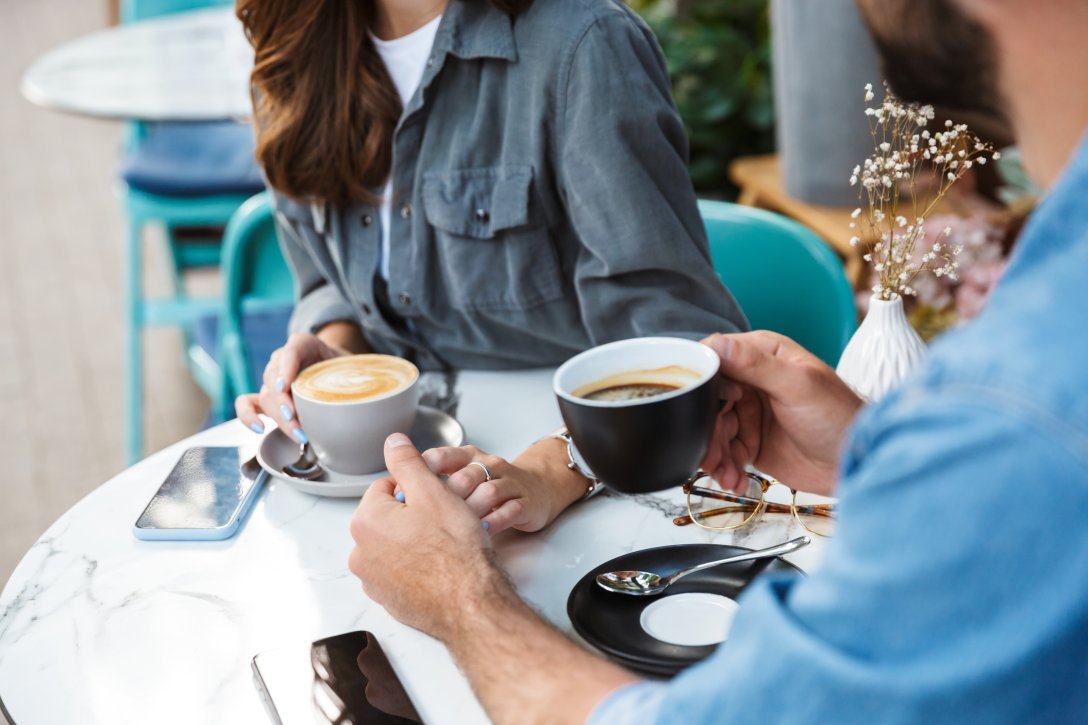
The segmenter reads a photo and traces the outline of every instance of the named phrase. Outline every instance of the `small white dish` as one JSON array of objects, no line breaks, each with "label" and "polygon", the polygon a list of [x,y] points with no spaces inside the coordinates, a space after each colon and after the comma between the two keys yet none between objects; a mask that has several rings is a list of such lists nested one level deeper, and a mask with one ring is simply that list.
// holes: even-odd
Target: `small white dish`
[{"label": "small white dish", "polygon": [[[300,491],[319,496],[348,498],[361,496],[371,483],[389,475],[385,470],[369,474],[353,475],[339,473],[327,469],[319,479],[309,481],[287,476],[282,470],[284,466],[297,460],[299,453],[299,446],[278,428],[274,428],[262,438],[257,454],[257,459],[263,469],[272,476],[287,483]],[[420,451],[435,447],[463,445],[465,438],[464,429],[456,419],[437,409],[421,405],[409,436]]]},{"label": "small white dish", "polygon": [[663,597],[652,603],[641,612],[640,621],[643,630],[654,638],[667,643],[683,646],[697,646],[714,645],[726,641],[739,605],[735,601],[722,595],[699,592],[690,592]]}]

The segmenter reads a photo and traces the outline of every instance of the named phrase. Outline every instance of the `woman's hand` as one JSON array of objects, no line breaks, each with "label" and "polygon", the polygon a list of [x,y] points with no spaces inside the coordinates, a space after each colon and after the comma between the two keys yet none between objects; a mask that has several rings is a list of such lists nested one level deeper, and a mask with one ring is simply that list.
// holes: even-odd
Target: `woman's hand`
[{"label": "woman's hand", "polygon": [[290,386],[300,370],[321,361],[349,354],[347,350],[328,344],[313,333],[294,333],[285,345],[273,352],[264,371],[262,384],[258,393],[241,395],[236,398],[235,408],[238,418],[255,432],[264,433],[264,426],[258,415],[262,413],[274,419],[282,430],[299,443],[307,443],[307,437],[297,422],[290,390]]},{"label": "woman's hand", "polygon": [[[531,447],[513,463],[470,446],[434,448],[422,453],[429,467],[436,475],[448,475],[447,486],[452,492],[466,501],[472,511],[482,519],[487,529],[493,534],[509,528],[527,532],[538,531],[551,522],[562,510],[581,497],[588,485],[585,479],[566,468],[567,457],[564,443],[556,440],[543,440]],[[491,475],[490,481],[481,466],[473,463],[483,464]]]},{"label": "woman's hand", "polygon": [[743,490],[747,485],[743,466],[751,465],[797,489],[827,495],[832,493],[837,479],[839,455],[845,432],[863,402],[838,377],[832,369],[789,338],[765,330],[751,333],[713,336],[702,341],[720,355],[724,405],[719,415],[714,436],[702,467],[726,489]]}]

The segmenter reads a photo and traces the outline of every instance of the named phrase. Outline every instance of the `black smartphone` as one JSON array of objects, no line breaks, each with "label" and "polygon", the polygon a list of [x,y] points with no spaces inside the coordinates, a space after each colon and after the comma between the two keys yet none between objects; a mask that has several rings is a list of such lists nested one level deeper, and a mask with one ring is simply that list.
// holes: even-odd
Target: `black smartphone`
[{"label": "black smartphone", "polygon": [[250,452],[236,447],[201,447],[187,449],[136,521],[132,532],[138,538],[152,540],[219,540],[228,538],[236,532],[267,477]]},{"label": "black smartphone", "polygon": [[256,654],[252,662],[257,686],[274,721],[280,725],[311,725],[315,723],[342,725],[397,725],[422,722],[415,708],[373,634],[363,631],[355,631],[312,642]]}]

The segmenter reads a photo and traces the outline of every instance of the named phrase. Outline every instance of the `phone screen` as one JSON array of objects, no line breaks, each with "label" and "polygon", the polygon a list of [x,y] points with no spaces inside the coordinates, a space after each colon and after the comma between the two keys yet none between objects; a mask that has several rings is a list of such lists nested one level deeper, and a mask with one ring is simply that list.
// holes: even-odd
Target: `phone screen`
[{"label": "phone screen", "polygon": [[252,660],[258,684],[266,696],[267,703],[281,725],[311,725],[315,723],[343,725],[386,725],[421,722],[412,703],[375,638],[370,632],[356,631],[305,644],[261,653]]},{"label": "phone screen", "polygon": [[143,529],[215,529],[225,527],[244,503],[256,484],[260,467],[254,463],[243,468],[241,452],[238,447],[203,447],[187,449],[136,522],[136,527]]}]

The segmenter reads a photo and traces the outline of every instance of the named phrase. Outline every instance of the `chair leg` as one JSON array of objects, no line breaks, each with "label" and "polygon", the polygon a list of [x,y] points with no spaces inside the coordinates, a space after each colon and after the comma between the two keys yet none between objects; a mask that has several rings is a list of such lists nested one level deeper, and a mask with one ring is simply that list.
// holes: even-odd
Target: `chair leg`
[{"label": "chair leg", "polygon": [[127,243],[128,251],[126,262],[124,292],[125,296],[126,322],[125,398],[124,402],[125,416],[124,429],[125,433],[124,452],[126,462],[130,465],[140,460],[143,448],[142,387],[143,382],[142,357],[143,302],[142,291],[142,222],[130,218]]},{"label": "chair leg", "polygon": [[171,265],[171,273],[172,289],[174,297],[178,298],[182,296],[184,292],[184,280],[182,264],[179,258],[178,243],[175,237],[175,230],[171,225],[167,224],[163,226],[169,261]]}]

